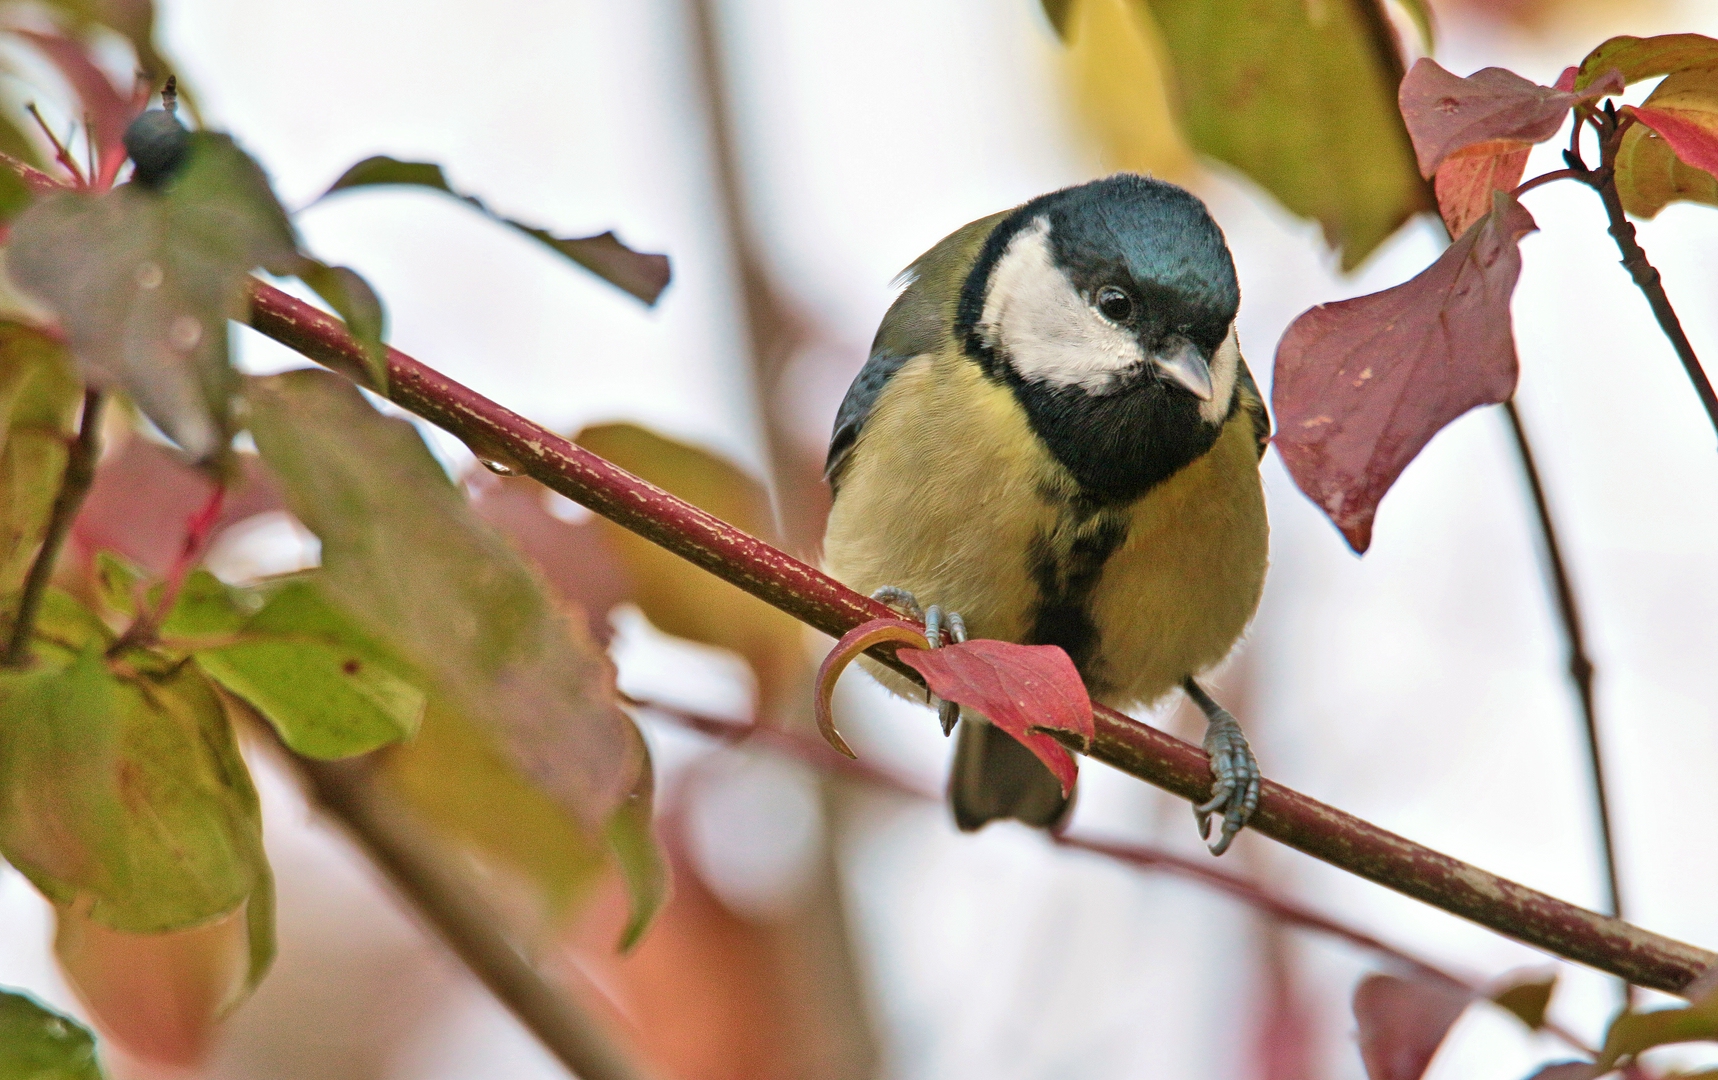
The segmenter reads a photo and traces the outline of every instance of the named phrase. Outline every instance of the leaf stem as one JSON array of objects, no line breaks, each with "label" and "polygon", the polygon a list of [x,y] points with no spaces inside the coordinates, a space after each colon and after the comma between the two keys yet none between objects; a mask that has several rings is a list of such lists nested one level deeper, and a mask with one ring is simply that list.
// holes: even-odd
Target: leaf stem
[{"label": "leaf stem", "polygon": [[1536,176],[1516,186],[1511,193],[1517,197],[1540,186],[1554,181],[1566,179],[1584,179],[1584,174],[1575,169],[1565,168]]},{"label": "leaf stem", "polygon": [[[388,349],[389,399],[462,439],[479,457],[516,462],[526,475],[830,635],[838,637],[865,621],[897,617],[889,608],[856,593],[820,572],[402,354]],[[1647,986],[1675,993],[1718,961],[1718,954],[1577,907],[1429,849],[1267,779],[1250,828],[1333,865],[1536,947]],[[1210,759],[1199,748],[1100,705],[1094,709],[1096,733],[1088,755],[1193,802],[1209,797]],[[363,351],[338,320],[260,281],[252,281],[251,325],[269,337],[367,386]],[[877,657],[913,679],[917,673],[892,658]]]},{"label": "leaf stem", "polygon": [[52,131],[38,109],[34,102],[28,102],[26,109],[55,150],[57,161],[72,175],[79,189],[88,187],[88,181],[68,149]]},{"label": "leaf stem", "polygon": [[5,651],[0,658],[0,667],[21,667],[30,659],[30,642],[41,601],[52,575],[59,553],[94,479],[96,462],[99,456],[101,419],[105,397],[102,391],[90,389],[85,391],[78,433],[70,442],[60,488],[55,498],[41,545],[27,573]]},{"label": "leaf stem", "polygon": [[203,507],[193,514],[187,523],[187,533],[180,550],[166,576],[162,592],[156,602],[145,607],[131,624],[109,648],[106,655],[111,659],[131,648],[151,645],[156,641],[160,628],[172,610],[189,572],[202,557],[225,502],[226,489],[224,484],[217,483]]},{"label": "leaf stem", "polygon": [[1533,451],[1514,398],[1505,403],[1506,414],[1540,526],[1545,564],[1560,619],[1564,629],[1569,677],[1576,690],[1584,725],[1605,874],[1606,912],[1620,918],[1623,911],[1612,820],[1601,747],[1594,691],[1594,666],[1586,651],[1582,619]]}]

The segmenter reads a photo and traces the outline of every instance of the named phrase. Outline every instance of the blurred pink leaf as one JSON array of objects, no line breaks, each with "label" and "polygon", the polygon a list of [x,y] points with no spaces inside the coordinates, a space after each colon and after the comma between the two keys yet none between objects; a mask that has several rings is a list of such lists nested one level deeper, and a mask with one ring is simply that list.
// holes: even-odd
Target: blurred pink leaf
[{"label": "blurred pink leaf", "polygon": [[1520,269],[1519,238],[1537,227],[1529,213],[1508,193],[1496,192],[1492,212],[1455,241],[1434,264],[1408,282],[1376,294],[1316,307],[1298,317],[1279,342],[1272,399],[1279,424],[1275,443],[1298,487],[1328,514],[1357,553],[1367,550],[1378,502],[1426,443],[1449,422],[1478,405],[1506,401],[1516,388],[1517,366],[1509,303]]},{"label": "blurred pink leaf", "polygon": [[146,107],[150,92],[147,84],[140,84],[128,93],[116,88],[91,57],[85,46],[60,35],[15,29],[18,35],[31,43],[60,71],[77,95],[94,134],[98,152],[99,171],[93,180],[98,191],[110,186],[127,157],[122,139],[127,126]]},{"label": "blurred pink leaf", "polygon": [[1354,994],[1353,1009],[1359,1028],[1360,1051],[1369,1080],[1419,1080],[1448,1032],[1473,998],[1465,991],[1449,983],[1376,974],[1365,977]]}]

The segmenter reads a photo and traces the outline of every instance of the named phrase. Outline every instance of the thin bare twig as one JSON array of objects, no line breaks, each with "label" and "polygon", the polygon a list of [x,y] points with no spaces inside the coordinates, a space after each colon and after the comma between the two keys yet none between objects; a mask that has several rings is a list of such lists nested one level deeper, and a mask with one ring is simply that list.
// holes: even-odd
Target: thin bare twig
[{"label": "thin bare twig", "polygon": [[1609,221],[1608,229],[1622,256],[1622,264],[1646,298],[1663,333],[1672,345],[1714,428],[1718,433],[1718,397],[1697,356],[1663,287],[1661,276],[1637,241],[1635,226],[1628,220],[1615,183],[1615,163],[1624,132],[1634,122],[1632,116],[1620,116],[1608,102],[1604,111],[1593,111],[1590,121],[1599,133],[1601,161],[1597,169],[1588,169],[1579,154],[1578,142],[1565,155],[1566,164],[1599,194]]},{"label": "thin bare twig", "polygon": [[[502,462],[834,637],[864,622],[898,615],[822,573],[394,350],[388,349],[388,398],[460,438],[481,458]],[[1250,828],[1340,868],[1539,948],[1647,986],[1675,993],[1718,960],[1718,954],[1582,909],[1425,847],[1268,780]],[[1210,761],[1199,748],[1100,705],[1089,755],[1187,800],[1204,801],[1211,783]],[[339,320],[260,281],[252,284],[251,325],[263,333],[367,386],[364,353]],[[910,677],[917,673],[888,654],[877,656]]]},{"label": "thin bare twig", "polygon": [[70,443],[60,488],[53,503],[41,545],[26,575],[5,651],[0,658],[0,666],[17,667],[26,663],[30,656],[30,640],[41,601],[52,575],[59,553],[94,479],[96,462],[99,457],[101,419],[105,398],[101,391],[90,389],[85,392],[78,434]]},{"label": "thin bare twig", "polygon": [[1541,527],[1542,552],[1556,605],[1565,633],[1568,672],[1579,699],[1585,733],[1606,878],[1606,900],[1609,915],[1623,916],[1622,895],[1594,693],[1594,665],[1587,654],[1582,619],[1534,455],[1515,401],[1511,398],[1504,406],[1523,471]]},{"label": "thin bare twig", "polygon": [[[1291,898],[1281,896],[1245,876],[1222,869],[1209,859],[1192,858],[1150,845],[1072,833],[1050,833],[1051,840],[1059,846],[1103,856],[1137,868],[1172,873],[1229,896],[1286,925],[1342,941],[1425,978],[1450,984],[1476,997],[1487,996],[1482,980],[1460,975],[1354,927],[1348,926]],[[657,703],[626,698],[626,704],[677,725],[734,744],[757,744],[830,773],[858,780],[874,788],[925,801],[939,802],[937,795],[888,770],[835,753],[823,742],[765,725],[717,718]],[[1582,1053],[1593,1055],[1595,1050],[1570,1031],[1549,1023],[1545,1029]]]}]

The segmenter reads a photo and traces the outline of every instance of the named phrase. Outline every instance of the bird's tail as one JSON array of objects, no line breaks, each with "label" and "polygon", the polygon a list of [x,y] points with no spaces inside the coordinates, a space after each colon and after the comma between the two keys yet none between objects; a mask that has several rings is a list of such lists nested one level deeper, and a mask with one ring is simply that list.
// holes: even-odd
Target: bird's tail
[{"label": "bird's tail", "polygon": [[1035,827],[1048,828],[1060,822],[1071,809],[1073,795],[1063,796],[1058,779],[1023,744],[982,718],[964,711],[958,730],[956,751],[948,787],[948,798],[959,829],[972,832],[994,819],[1013,818]]}]

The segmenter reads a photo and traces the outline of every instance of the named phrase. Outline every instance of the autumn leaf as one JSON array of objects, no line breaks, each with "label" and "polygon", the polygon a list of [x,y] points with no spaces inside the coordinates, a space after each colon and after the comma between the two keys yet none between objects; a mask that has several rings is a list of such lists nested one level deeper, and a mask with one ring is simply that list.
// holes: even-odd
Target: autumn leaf
[{"label": "autumn leaf", "polygon": [[1556,974],[1519,981],[1491,994],[1491,1001],[1513,1014],[1530,1029],[1537,1030],[1544,1026],[1546,1012],[1556,985]]},{"label": "autumn leaf", "polygon": [[92,1034],[74,1020],[45,1007],[26,994],[0,988],[0,1077],[19,1080],[102,1080],[103,1074],[98,1064]]},{"label": "autumn leaf", "polygon": [[833,726],[832,705],[833,686],[841,671],[858,655],[875,646],[889,642],[910,646],[896,651],[896,658],[920,672],[933,694],[977,712],[1025,746],[1057,776],[1065,795],[1071,792],[1077,776],[1077,764],[1067,749],[1047,732],[1069,734],[1086,746],[1094,736],[1092,706],[1084,684],[1066,653],[1057,646],[1029,646],[979,638],[930,650],[920,627],[901,620],[883,619],[870,621],[845,634],[823,662],[817,675],[816,714],[820,731],[834,748],[850,757],[855,756]]},{"label": "autumn leaf", "polygon": [[1511,195],[1497,192],[1491,214],[1465,232],[1433,264],[1410,281],[1383,292],[1313,308],[1292,323],[1278,347],[1272,396],[1279,429],[1274,442],[1300,489],[1326,512],[1358,553],[1367,549],[1378,504],[1402,471],[1438,431],[1474,406],[1507,400],[1516,385],[1517,365],[1509,303],[1520,270],[1519,239],[1536,228],[1531,216]]},{"label": "autumn leaf", "polygon": [[1710,174],[1718,174],[1718,60],[1713,66],[1680,70],[1667,75],[1640,106],[1625,106],[1623,111],[1654,131],[1683,163]]},{"label": "autumn leaf", "polygon": [[1419,1080],[1447,1034],[1472,999],[1466,991],[1450,983],[1373,974],[1364,979],[1356,989],[1352,1006],[1358,1024],[1360,1051],[1369,1080]]},{"label": "autumn leaf", "polygon": [[67,461],[67,449],[73,436],[82,392],[65,349],[42,332],[14,322],[0,321],[0,610],[9,624],[12,606],[39,549]]},{"label": "autumn leaf", "polygon": [[1674,34],[1645,38],[1620,36],[1609,39],[1591,51],[1581,64],[1573,81],[1574,90],[1587,90],[1611,70],[1615,69],[1628,84],[1692,68],[1718,66],[1718,41],[1700,34]]},{"label": "autumn leaf", "polygon": [[221,1018],[247,996],[251,966],[247,911],[243,908],[197,926],[167,933],[139,934],[118,932],[83,915],[71,906],[56,909],[55,953],[61,969],[103,1033],[131,1055],[158,1064],[186,1068],[196,1066],[207,1057]]},{"label": "autumn leaf", "polygon": [[1718,1041],[1718,992],[1709,992],[1686,1007],[1654,1010],[1647,1012],[1626,1012],[1615,1019],[1607,1033],[1594,1075],[1601,1075],[1620,1063],[1654,1047],[1693,1041]]},{"label": "autumn leaf", "polygon": [[[801,626],[794,618],[615,523],[600,518],[597,528],[628,573],[632,598],[652,624],[665,633],[736,652],[748,662],[758,682],[758,716],[775,719],[802,712],[807,660]],[[748,533],[768,539],[775,534],[774,517],[765,486],[736,466],[708,452],[627,423],[588,426],[574,438],[579,445]]]},{"label": "autumn leaf", "polygon": [[1256,181],[1294,213],[1319,220],[1327,244],[1340,251],[1343,268],[1354,268],[1412,214],[1430,207],[1429,193],[1414,171],[1413,152],[1393,98],[1402,67],[1393,33],[1373,3],[1310,3],[1295,0],[1133,0],[1140,19],[1155,19],[1172,62],[1174,95],[1187,137],[1197,151],[1231,164]]},{"label": "autumn leaf", "polygon": [[1441,214],[1452,237],[1459,237],[1476,222],[1491,212],[1494,191],[1509,192],[1520,183],[1530,150],[1530,144],[1512,140],[1495,140],[1467,146],[1447,156],[1438,168],[1434,178],[1434,187]]},{"label": "autumn leaf", "polygon": [[1649,220],[1671,202],[1686,201],[1718,206],[1718,178],[1708,171],[1684,163],[1664,138],[1645,124],[1636,123],[1624,131],[1615,162],[1615,182],[1622,206],[1628,214]]},{"label": "autumn leaf", "polygon": [[280,267],[297,258],[295,236],[259,168],[226,136],[197,132],[185,170],[160,193],[129,186],[101,195],[64,192],[37,201],[14,222],[5,260],[17,285],[57,312],[71,348],[92,382],[123,386],[149,418],[197,461],[208,463],[227,452],[230,400],[237,384],[228,360],[228,321],[247,310],[249,272],[256,266]]},{"label": "autumn leaf", "polygon": [[1446,158],[1465,147],[1501,140],[1532,144],[1554,137],[1574,104],[1622,91],[1621,76],[1609,76],[1580,92],[1568,92],[1538,85],[1504,68],[1486,68],[1466,78],[1456,76],[1429,58],[1420,58],[1404,78],[1398,92],[1398,104],[1411,136],[1421,175],[1431,179]]},{"label": "autumn leaf", "polygon": [[441,166],[433,163],[402,161],[380,154],[354,164],[321,195],[323,199],[342,191],[378,185],[401,185],[425,187],[454,196],[488,217],[526,235],[652,306],[670,281],[670,267],[666,255],[639,253],[624,245],[612,231],[586,237],[566,238],[493,212],[480,198],[459,192],[448,184]]}]

